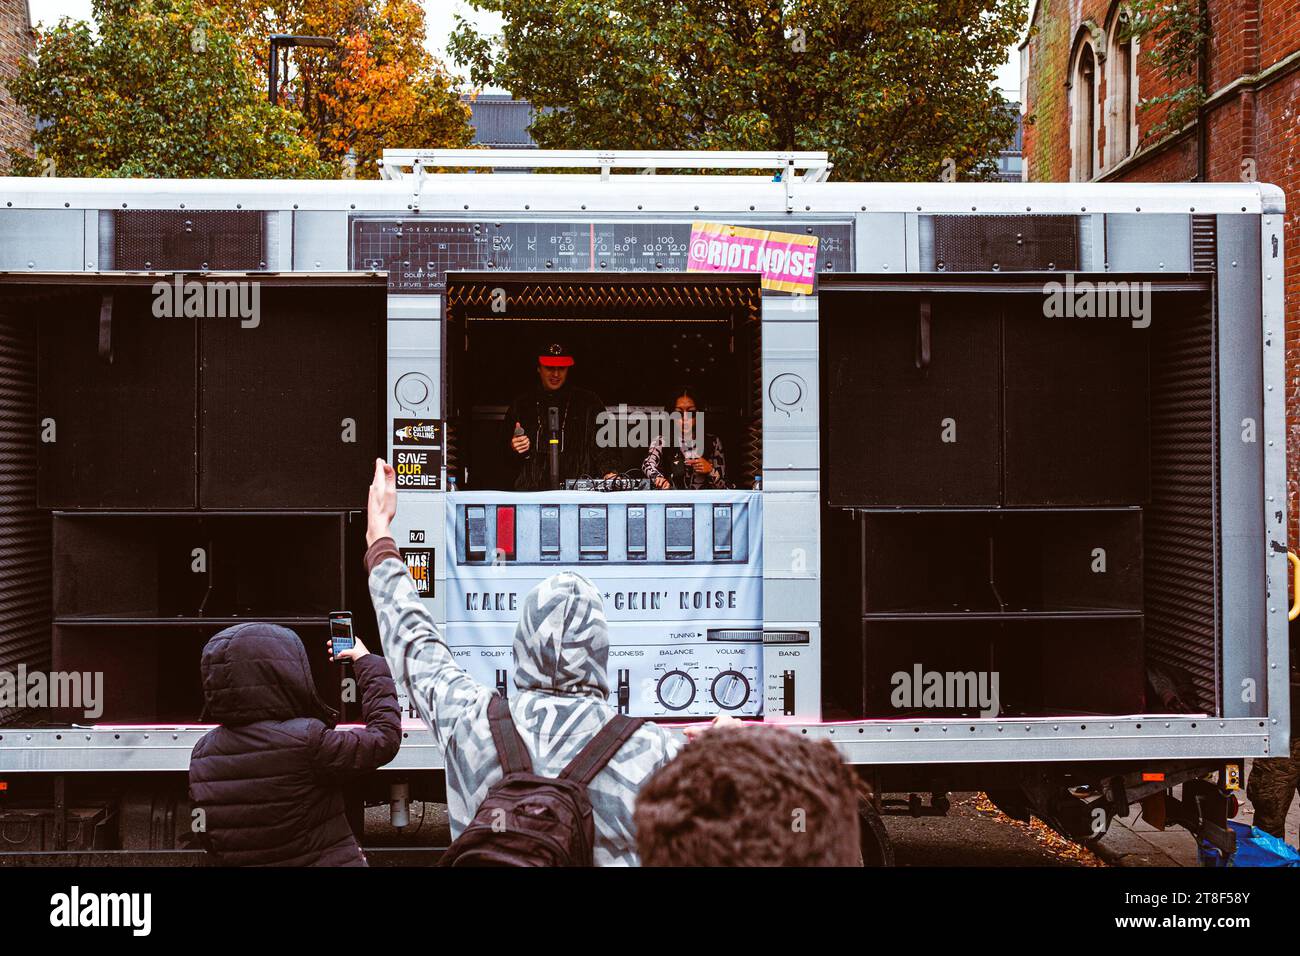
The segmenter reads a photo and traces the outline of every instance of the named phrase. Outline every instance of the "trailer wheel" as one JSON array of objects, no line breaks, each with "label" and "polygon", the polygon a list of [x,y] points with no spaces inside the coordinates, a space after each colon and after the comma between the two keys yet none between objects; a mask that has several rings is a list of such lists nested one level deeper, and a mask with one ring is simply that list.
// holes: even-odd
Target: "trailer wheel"
[{"label": "trailer wheel", "polygon": [[883,822],[873,806],[868,801],[859,801],[860,841],[862,863],[863,867],[891,867],[895,865],[893,849]]}]

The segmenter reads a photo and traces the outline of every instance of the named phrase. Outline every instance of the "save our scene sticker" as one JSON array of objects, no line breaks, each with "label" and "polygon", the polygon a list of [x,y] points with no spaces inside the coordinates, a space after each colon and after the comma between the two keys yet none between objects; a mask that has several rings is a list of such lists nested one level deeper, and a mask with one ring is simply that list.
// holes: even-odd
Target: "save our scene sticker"
[{"label": "save our scene sticker", "polygon": [[392,430],[394,449],[393,461],[398,489],[437,490],[440,486],[440,474],[442,463],[442,422],[438,420],[395,418],[392,422]]}]

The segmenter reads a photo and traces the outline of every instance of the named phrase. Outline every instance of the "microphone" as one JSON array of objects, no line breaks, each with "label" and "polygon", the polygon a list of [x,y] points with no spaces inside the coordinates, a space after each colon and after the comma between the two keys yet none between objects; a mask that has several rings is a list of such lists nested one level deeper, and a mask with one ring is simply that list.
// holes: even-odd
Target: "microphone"
[{"label": "microphone", "polygon": [[547,408],[549,462],[550,468],[550,483],[553,490],[561,487],[559,455],[560,447],[560,411],[557,406],[552,405]]},{"label": "microphone", "polygon": [[671,469],[674,486],[680,488],[685,486],[686,466],[683,456],[679,454],[674,456],[673,464]]}]

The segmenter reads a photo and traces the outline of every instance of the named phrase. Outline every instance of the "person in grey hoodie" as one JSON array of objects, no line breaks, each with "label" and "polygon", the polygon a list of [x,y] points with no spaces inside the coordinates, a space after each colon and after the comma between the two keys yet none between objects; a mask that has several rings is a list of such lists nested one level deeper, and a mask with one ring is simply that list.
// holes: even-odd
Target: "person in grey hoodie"
[{"label": "person in grey hoodie", "polygon": [[[409,575],[389,529],[396,510],[395,474],[388,464],[378,459],[369,495],[366,563],[370,593],[377,615],[383,649],[398,685],[403,686],[444,753],[451,833],[454,840],[467,827],[490,788],[504,776],[491,736],[487,707],[495,691],[479,683],[457,665]],[[509,697],[511,715],[537,775],[555,777],[617,712],[608,701],[608,631],[600,592],[583,576],[564,570],[544,580],[526,596],[514,639],[516,693]],[[645,723],[588,785],[595,830],[595,865],[639,865],[632,817],[640,785],[675,756],[681,746],[676,738],[655,724]]]}]

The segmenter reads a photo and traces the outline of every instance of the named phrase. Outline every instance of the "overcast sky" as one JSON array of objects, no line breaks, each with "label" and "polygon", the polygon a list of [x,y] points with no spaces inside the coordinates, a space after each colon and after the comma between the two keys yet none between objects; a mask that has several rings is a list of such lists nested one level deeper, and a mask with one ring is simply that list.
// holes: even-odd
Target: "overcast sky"
[{"label": "overcast sky", "polygon": [[[450,63],[446,54],[446,39],[454,24],[454,17],[458,12],[482,29],[490,30],[499,28],[500,18],[492,14],[485,14],[473,9],[463,0],[420,0],[426,12],[427,44],[431,51],[456,71],[455,65]],[[29,0],[33,20],[38,24],[53,25],[63,16],[91,20],[91,0]],[[1008,99],[1017,99],[1019,94],[1019,63],[1017,50],[1008,50],[1008,59],[999,71],[996,86]]]}]

